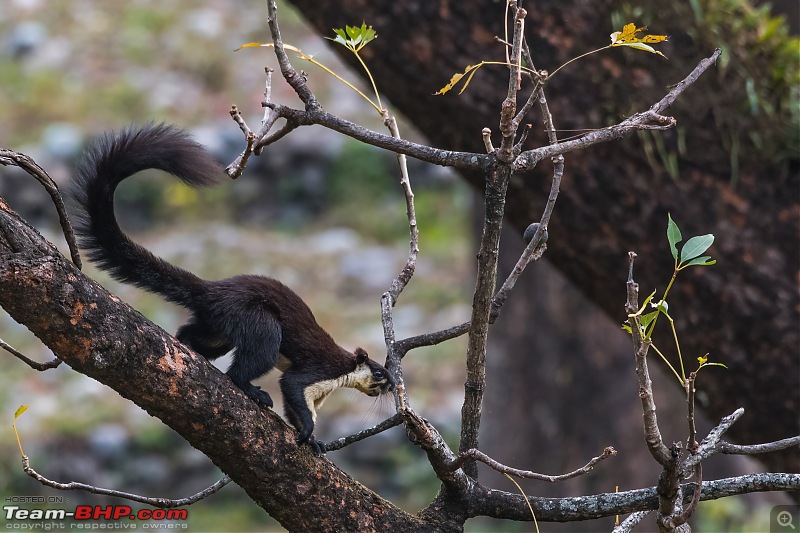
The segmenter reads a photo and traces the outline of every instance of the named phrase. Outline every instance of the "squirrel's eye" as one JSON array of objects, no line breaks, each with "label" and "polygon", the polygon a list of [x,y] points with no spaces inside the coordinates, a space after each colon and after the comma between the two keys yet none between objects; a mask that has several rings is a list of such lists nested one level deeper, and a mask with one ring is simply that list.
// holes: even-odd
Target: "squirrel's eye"
[{"label": "squirrel's eye", "polygon": [[385,375],[384,371],[380,370],[374,370],[373,372],[373,376],[377,379],[383,379]]}]

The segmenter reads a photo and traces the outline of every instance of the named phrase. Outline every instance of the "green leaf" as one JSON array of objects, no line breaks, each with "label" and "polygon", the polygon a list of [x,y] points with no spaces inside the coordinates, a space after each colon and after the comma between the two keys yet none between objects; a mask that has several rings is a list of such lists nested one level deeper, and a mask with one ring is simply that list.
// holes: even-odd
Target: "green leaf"
[{"label": "green leaf", "polygon": [[682,240],[682,236],[680,231],[677,225],[671,217],[671,214],[668,214],[668,222],[667,235],[672,255],[677,262],[678,254],[676,244]]},{"label": "green leaf", "polygon": [[14,415],[15,420],[29,408],[29,405],[21,405],[16,411]]},{"label": "green leaf", "polygon": [[716,264],[716,260],[711,259],[710,256],[703,256],[694,259],[683,265],[683,267],[694,266],[710,266]]},{"label": "green leaf", "polygon": [[713,244],[714,238],[714,234],[707,234],[705,235],[693,237],[686,242],[681,251],[681,263],[694,259],[702,254]]},{"label": "green leaf", "polygon": [[625,323],[623,323],[621,327],[621,328],[629,334],[632,334],[632,330],[629,324]]},{"label": "green leaf", "polygon": [[700,364],[695,372],[697,373],[698,372],[703,368],[710,366],[717,366],[722,367],[726,369],[728,369],[728,368],[725,364],[716,362],[705,362]]},{"label": "green leaf", "polygon": [[645,330],[649,324],[658,316],[659,312],[660,311],[655,311],[648,313],[640,317],[640,323]]},{"label": "green leaf", "polygon": [[357,53],[367,44],[377,37],[375,30],[371,27],[362,22],[362,26],[352,26],[346,25],[344,29],[338,28],[333,28],[336,38],[326,38],[344,46],[353,52]]}]

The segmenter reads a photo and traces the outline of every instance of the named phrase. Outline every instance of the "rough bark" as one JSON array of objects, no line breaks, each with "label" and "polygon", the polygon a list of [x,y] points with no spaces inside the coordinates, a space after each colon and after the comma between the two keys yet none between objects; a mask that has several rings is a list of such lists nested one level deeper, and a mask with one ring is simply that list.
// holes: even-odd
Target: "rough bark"
[{"label": "rough bark", "polygon": [[425,531],[453,529],[434,515],[426,521],[409,515],[348,476],[327,459],[314,457],[309,448],[294,445],[296,434],[275,412],[259,409],[225,375],[80,272],[0,199],[0,305],[18,322],[25,325],[69,366],[117,391],[171,427],[239,484],[256,503],[290,531],[376,531],[404,530]]},{"label": "rough bark", "polygon": [[[769,57],[745,63],[741,53],[762,54],[753,35],[740,35],[730,62],[703,78],[670,112],[679,121],[677,132],[644,136],[568,155],[560,202],[550,229],[547,258],[608,315],[621,322],[627,252],[633,249],[639,256],[637,277],[644,290],[663,289],[673,268],[664,238],[668,211],[688,235],[715,233],[717,241],[710,251],[719,262],[714,268],[688,274],[673,289],[669,307],[679,318],[682,349],[692,359],[707,352],[728,366],[727,370],[702,375],[698,403],[713,421],[743,405],[747,414],[731,431],[731,437],[747,443],[778,439],[799,433],[797,414],[800,409],[800,328],[800,294],[796,285],[800,268],[800,182],[797,156],[778,153],[788,145],[784,123],[742,113],[746,74],[762,82],[770,71],[745,71],[771,61]],[[501,60],[503,52],[493,37],[502,34],[502,4],[487,2],[365,2],[361,0],[318,2],[295,0],[294,4],[321,33],[364,20],[376,28],[379,38],[362,51],[382,93],[437,146],[451,150],[482,151],[481,128],[496,126],[506,73],[501,67],[481,69],[463,95],[432,96],[455,73],[482,60]],[[643,2],[641,7],[649,19],[636,21],[673,37],[664,51],[670,60],[616,50],[582,61],[562,71],[547,87],[548,101],[561,129],[598,127],[645,107],[723,39],[737,36],[708,35],[693,20],[688,7]],[[549,1],[528,4],[527,33],[537,67],[551,70],[572,57],[607,44],[612,12],[622,13],[621,2]],[[507,207],[507,219],[520,230],[529,224],[548,195],[545,173],[512,177]],[[772,470],[800,472],[800,455],[795,449],[760,457]],[[760,151],[751,142],[753,131],[769,140]],[[542,133],[532,133],[529,144],[545,144]],[[480,175],[464,175],[480,191]],[[645,148],[665,151],[649,160]]]}]

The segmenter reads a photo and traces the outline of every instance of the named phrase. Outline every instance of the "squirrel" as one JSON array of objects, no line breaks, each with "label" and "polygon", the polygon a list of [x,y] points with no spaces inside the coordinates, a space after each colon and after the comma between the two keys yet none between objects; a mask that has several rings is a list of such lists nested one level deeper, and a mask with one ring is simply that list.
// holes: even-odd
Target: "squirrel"
[{"label": "squirrel", "polygon": [[354,388],[372,397],[394,390],[395,382],[384,366],[370,359],[362,347],[351,352],[339,346],[317,322],[312,312],[300,296],[276,279],[257,275],[239,275],[217,281],[205,280],[156,256],[130,239],[118,226],[113,206],[115,189],[123,180],[145,169],[164,170],[192,187],[213,186],[224,174],[224,170],[207,151],[184,131],[171,125],[151,123],[139,128],[132,127],[102,136],[88,147],[78,167],[73,192],[79,216],[76,226],[80,247],[87,251],[89,259],[115,279],[163,296],[167,300],[186,308],[192,313],[189,321],[177,330],[176,339],[211,361],[233,350],[233,361],[226,373],[236,386],[263,408],[271,408],[274,404],[269,394],[250,382],[276,367],[283,372],[280,382],[287,420],[298,430],[297,444],[309,443],[317,456],[325,453],[325,445],[313,436],[317,410],[332,391],[341,387]]}]

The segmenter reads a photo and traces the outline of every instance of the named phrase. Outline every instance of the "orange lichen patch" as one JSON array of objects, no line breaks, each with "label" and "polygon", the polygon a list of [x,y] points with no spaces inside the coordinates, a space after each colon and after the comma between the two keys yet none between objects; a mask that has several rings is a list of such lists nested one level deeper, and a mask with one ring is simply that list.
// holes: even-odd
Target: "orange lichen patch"
[{"label": "orange lichen patch", "polygon": [[159,360],[158,365],[160,369],[166,373],[168,372],[176,374],[176,375],[181,378],[186,367],[185,363],[183,362],[183,358],[180,352],[177,348],[173,347],[172,351],[166,354],[161,358]]},{"label": "orange lichen patch", "polygon": [[73,305],[72,316],[71,314],[70,322],[73,326],[77,324],[83,316],[84,308],[85,307],[83,302],[79,300],[76,300]]},{"label": "orange lichen patch", "polygon": [[192,423],[192,428],[196,431],[201,431],[204,429],[204,425],[199,423]]},{"label": "orange lichen patch", "polygon": [[[56,355],[61,354],[63,355],[70,354],[72,358],[76,358],[82,363],[89,359],[91,352],[92,343],[90,337],[82,337],[78,338],[74,337],[59,336],[54,341],[51,347]],[[69,364],[69,357],[67,361]]]}]

